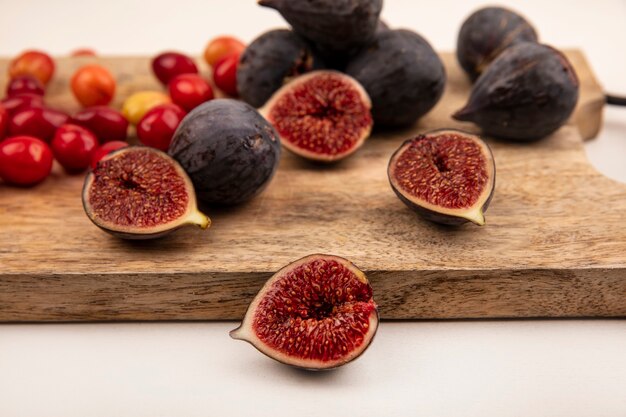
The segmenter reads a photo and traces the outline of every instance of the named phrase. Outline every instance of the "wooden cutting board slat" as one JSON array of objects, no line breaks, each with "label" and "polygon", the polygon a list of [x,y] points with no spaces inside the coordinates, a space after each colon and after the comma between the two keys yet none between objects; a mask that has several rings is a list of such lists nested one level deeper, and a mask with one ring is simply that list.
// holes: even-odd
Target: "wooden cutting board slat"
[{"label": "wooden cutting board slat", "polygon": [[[470,86],[450,54],[442,54],[450,78],[443,100],[412,129],[375,134],[354,157],[334,166],[314,166],[284,152],[276,178],[261,196],[241,207],[208,211],[214,224],[207,232],[187,228],[161,240],[150,242],[122,242],[98,230],[84,215],[80,199],[82,176],[67,177],[57,166],[52,177],[34,189],[18,189],[0,185],[0,321],[196,320],[241,318],[249,301],[267,278],[284,264],[316,251],[349,257],[370,276],[383,319],[615,316],[626,316],[626,186],[604,177],[589,165],[581,141],[595,136],[601,124],[603,93],[580,51],[567,52],[577,70],[582,85],[579,106],[571,122],[549,138],[534,144],[514,144],[490,140],[497,164],[497,185],[485,227],[447,228],[428,223],[411,212],[394,195],[385,176],[388,158],[403,140],[427,129],[453,127],[475,130],[472,125],[455,122],[448,116],[466,101]],[[116,106],[133,91],[160,88],[149,72],[149,58],[98,58],[119,77]],[[94,58],[60,59],[58,73],[49,93],[49,103],[68,110],[78,108],[69,93],[68,80],[74,68]],[[0,74],[6,73],[7,60],[0,60]]]}]

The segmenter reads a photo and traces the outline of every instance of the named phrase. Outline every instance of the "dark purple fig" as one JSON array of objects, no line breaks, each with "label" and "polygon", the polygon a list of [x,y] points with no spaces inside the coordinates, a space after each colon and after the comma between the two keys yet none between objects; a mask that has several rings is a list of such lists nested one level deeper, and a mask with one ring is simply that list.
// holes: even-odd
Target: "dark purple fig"
[{"label": "dark purple fig", "polygon": [[487,69],[479,78],[473,88],[468,102],[465,107],[453,115],[454,119],[472,122],[480,126],[485,134],[500,138],[521,141],[537,140],[553,133],[567,121],[576,106],[579,93],[579,82],[573,67],[563,54],[550,46],[527,42],[517,44],[504,51]]},{"label": "dark purple fig", "polygon": [[390,30],[390,28],[388,24],[384,21],[383,20],[379,20],[376,31],[378,33]]},{"label": "dark purple fig", "polygon": [[429,132],[405,141],[391,157],[388,167],[388,175],[391,186],[398,197],[409,207],[428,220],[445,225],[459,225],[469,221],[478,225],[485,225],[484,214],[492,198],[495,186],[496,171],[494,158],[488,145],[478,136],[458,130],[444,129]]},{"label": "dark purple fig", "polygon": [[537,42],[538,38],[535,30],[529,22],[517,13],[508,9],[500,7],[486,7],[475,12],[466,19],[462,26],[458,36],[457,45],[457,58],[461,66],[472,80],[476,79],[501,52],[512,45],[522,42]]},{"label": "dark purple fig", "polygon": [[278,29],[264,33],[248,45],[241,57],[237,72],[237,88],[242,99],[254,107],[260,107],[285,83],[292,78],[315,69],[324,68],[322,62],[313,52],[307,43],[292,31],[285,29]]},{"label": "dark purple fig", "polygon": [[296,33],[312,42],[324,57],[336,57],[341,58],[370,43],[375,37],[383,2],[382,0],[257,0],[261,6],[269,7],[277,10],[293,28]]},{"label": "dark purple fig", "polygon": [[369,47],[364,49],[348,63],[345,72],[361,83],[372,100],[372,112],[375,124],[392,127],[411,125],[435,106],[443,92],[446,80],[446,74],[441,60],[426,40],[412,31],[400,29],[384,31],[378,34],[376,39]]},{"label": "dark purple fig", "polygon": [[359,357],[369,345],[377,330],[379,318],[372,288],[363,272],[346,259],[331,255],[316,254],[305,257],[286,266],[274,274],[266,283],[251,303],[239,328],[230,332],[231,337],[249,342],[261,352],[282,363],[310,370],[326,370],[341,366]]},{"label": "dark purple fig", "polygon": [[90,220],[104,231],[125,239],[149,239],[163,236],[185,225],[193,224],[205,229],[210,225],[210,219],[196,208],[196,198],[191,181],[179,164],[166,154],[153,148],[141,146],[129,146],[105,156],[86,177],[82,194],[83,205],[86,213]]},{"label": "dark purple fig", "polygon": [[195,188],[199,201],[206,204],[228,205],[241,203],[257,195],[269,182],[273,176],[278,165],[281,149],[278,135],[270,123],[266,120],[251,105],[232,99],[215,99],[202,104],[189,113],[181,122],[174,135],[168,153],[176,159],[190,176]]}]

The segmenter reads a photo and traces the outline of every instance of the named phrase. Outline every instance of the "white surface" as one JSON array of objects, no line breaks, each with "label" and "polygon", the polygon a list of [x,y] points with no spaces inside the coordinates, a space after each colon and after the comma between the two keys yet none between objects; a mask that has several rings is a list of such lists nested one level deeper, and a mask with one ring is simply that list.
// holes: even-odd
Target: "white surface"
[{"label": "white surface", "polygon": [[236,326],[232,323],[177,324],[24,325],[4,326],[0,338],[0,414],[4,417],[49,416],[78,417],[97,416],[206,417],[249,416],[350,417],[373,416],[381,417],[438,416],[623,417],[626,413],[626,321],[499,321],[495,322],[452,322],[384,323],[369,350],[357,361],[337,371],[312,373],[293,369],[270,360],[245,343],[231,340],[227,332]]},{"label": "white surface", "polygon": [[[235,323],[174,324],[0,325],[0,416],[82,416],[292,416],[511,416],[626,417],[626,321],[607,321],[384,322],[370,349],[357,362],[331,373],[306,374],[274,363],[245,343],[229,340],[227,332]],[[0,55],[10,55],[34,46],[59,54],[84,45],[106,54],[152,53],[173,48],[198,54],[209,38],[222,33],[233,33],[248,41],[269,27],[284,26],[276,13],[255,6],[254,1],[198,0],[159,1],[29,0],[0,0]],[[624,0],[572,1],[503,1],[527,15],[538,28],[543,40],[560,47],[577,46],[585,50],[603,84],[611,91],[626,94],[626,49],[621,41],[626,40],[626,4]],[[459,24],[481,1],[445,1],[386,0],[383,16],[392,26],[413,28],[425,36],[439,50],[453,50]],[[591,162],[602,172],[626,183],[626,109],[608,109],[602,136],[586,145]]]}]

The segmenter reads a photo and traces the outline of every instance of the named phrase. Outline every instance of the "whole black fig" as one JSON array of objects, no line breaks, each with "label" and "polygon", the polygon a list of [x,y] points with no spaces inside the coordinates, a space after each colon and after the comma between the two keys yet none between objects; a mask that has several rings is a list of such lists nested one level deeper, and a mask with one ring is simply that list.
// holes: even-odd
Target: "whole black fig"
[{"label": "whole black fig", "polygon": [[292,31],[285,29],[277,29],[264,33],[248,45],[241,57],[237,72],[237,88],[241,98],[254,107],[260,107],[289,79],[315,69],[324,68],[322,62],[313,52],[306,42]]},{"label": "whole black fig", "polygon": [[175,132],[168,153],[177,160],[191,178],[199,201],[206,204],[235,204],[243,202],[255,196],[268,184],[278,165],[281,149],[278,135],[272,126],[251,105],[232,99],[214,99],[198,106],[185,117]]},{"label": "whole black fig", "polygon": [[366,45],[374,39],[378,25],[379,17],[383,4],[383,0],[258,0],[259,5],[276,9],[293,28],[295,32],[314,43],[315,47],[326,57],[341,57]]},{"label": "whole black fig", "polygon": [[418,34],[407,29],[381,31],[374,42],[351,59],[346,67],[345,72],[361,83],[372,100],[372,112],[375,124],[387,126],[403,126],[411,124],[435,106],[442,94],[445,86],[446,76],[442,62],[428,42]]},{"label": "whole black fig", "polygon": [[551,134],[564,124],[572,113],[578,100],[579,84],[575,71],[565,56],[557,50],[547,45],[526,42],[512,46],[504,51],[487,69],[478,79],[473,88],[468,102],[465,107],[452,116],[457,120],[474,122],[481,127],[484,133],[501,138],[522,141],[536,140]]},{"label": "whole black fig", "polygon": [[499,54],[510,46],[520,42],[538,42],[537,33],[530,23],[517,13],[502,7],[486,7],[475,12],[466,19],[462,26],[458,36],[457,45],[457,58],[461,66],[472,80],[476,79]]}]

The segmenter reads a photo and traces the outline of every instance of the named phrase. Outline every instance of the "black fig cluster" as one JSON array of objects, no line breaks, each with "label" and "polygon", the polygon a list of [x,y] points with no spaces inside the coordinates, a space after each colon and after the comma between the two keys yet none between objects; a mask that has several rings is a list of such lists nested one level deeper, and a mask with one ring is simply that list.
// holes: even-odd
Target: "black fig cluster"
[{"label": "black fig cluster", "polygon": [[574,111],[578,99],[579,84],[575,71],[564,54],[550,46],[539,44],[536,31],[528,21],[513,11],[499,7],[487,7],[474,12],[463,24],[458,37],[457,56],[459,63],[471,79],[476,80],[467,105],[452,116],[457,120],[473,122],[479,126],[485,134],[515,141],[531,141],[543,138],[554,132],[566,122]]},{"label": "black fig cluster", "polygon": [[291,30],[276,30],[265,33],[249,45],[242,57],[237,75],[240,94],[245,101],[256,107],[262,106],[283,84],[294,76],[320,68],[338,70],[351,76],[361,84],[371,99],[374,125],[394,127],[411,125],[432,108],[442,95],[446,80],[446,74],[441,60],[424,38],[410,30],[392,30],[379,18],[383,4],[382,0],[260,0],[259,5],[276,9],[291,26]]}]

